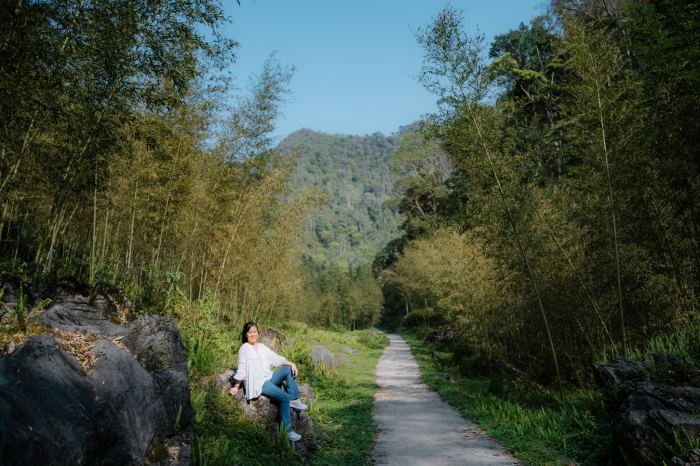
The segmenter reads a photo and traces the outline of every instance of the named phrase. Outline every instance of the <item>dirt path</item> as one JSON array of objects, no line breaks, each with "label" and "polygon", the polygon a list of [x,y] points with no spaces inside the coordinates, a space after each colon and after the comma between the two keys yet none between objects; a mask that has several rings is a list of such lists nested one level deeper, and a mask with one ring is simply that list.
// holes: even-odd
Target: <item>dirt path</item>
[{"label": "dirt path", "polygon": [[376,380],[380,387],[375,394],[373,414],[378,430],[373,456],[376,465],[398,465],[402,466],[425,465],[516,465],[521,464],[476,425],[465,419],[455,410],[440,399],[438,395],[421,382],[417,363],[405,341],[400,336],[389,334],[390,345],[381,356],[376,369]]}]

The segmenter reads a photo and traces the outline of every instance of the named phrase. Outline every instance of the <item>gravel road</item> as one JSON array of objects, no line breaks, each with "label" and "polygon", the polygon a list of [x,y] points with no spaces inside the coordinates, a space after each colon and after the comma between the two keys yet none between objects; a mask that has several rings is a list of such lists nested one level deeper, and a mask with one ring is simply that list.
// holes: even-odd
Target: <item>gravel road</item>
[{"label": "gravel road", "polygon": [[389,334],[390,345],[381,356],[376,369],[376,380],[379,386],[375,396],[373,414],[378,430],[373,453],[374,465],[398,465],[403,466],[426,465],[434,466],[445,465],[494,466],[519,465],[519,462],[475,424],[465,419],[454,409],[440,399],[438,395],[421,382],[417,363],[405,341],[398,335]]}]

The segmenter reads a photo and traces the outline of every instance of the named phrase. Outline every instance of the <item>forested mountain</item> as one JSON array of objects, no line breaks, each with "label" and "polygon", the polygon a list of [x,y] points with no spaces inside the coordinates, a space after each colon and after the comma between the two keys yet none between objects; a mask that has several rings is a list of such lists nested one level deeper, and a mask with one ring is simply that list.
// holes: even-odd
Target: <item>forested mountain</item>
[{"label": "forested mountain", "polygon": [[291,182],[294,191],[317,188],[324,200],[318,212],[309,221],[310,232],[307,251],[312,261],[318,264],[333,264],[345,269],[349,266],[355,268],[364,263],[368,263],[381,248],[398,234],[401,216],[389,201],[393,195],[393,178],[391,164],[391,155],[399,145],[399,135],[389,136],[378,133],[363,136],[347,135],[333,135],[302,129],[287,136],[278,146],[279,153],[289,156],[296,154],[299,158],[296,172]]}]

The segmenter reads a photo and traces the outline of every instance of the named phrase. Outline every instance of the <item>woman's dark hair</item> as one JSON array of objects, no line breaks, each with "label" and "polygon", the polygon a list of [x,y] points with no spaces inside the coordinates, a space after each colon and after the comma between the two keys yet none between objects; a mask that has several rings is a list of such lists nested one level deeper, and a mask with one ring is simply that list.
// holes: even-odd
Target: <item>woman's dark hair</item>
[{"label": "woman's dark hair", "polygon": [[249,330],[253,327],[257,328],[257,324],[255,322],[251,321],[244,324],[242,332],[242,343],[247,343],[247,334]]}]

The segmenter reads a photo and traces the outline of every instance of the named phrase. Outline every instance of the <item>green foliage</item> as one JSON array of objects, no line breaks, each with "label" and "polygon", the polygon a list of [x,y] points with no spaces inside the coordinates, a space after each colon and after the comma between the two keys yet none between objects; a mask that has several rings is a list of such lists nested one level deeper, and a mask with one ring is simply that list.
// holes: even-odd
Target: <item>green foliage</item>
[{"label": "green foliage", "polygon": [[2,297],[4,293],[4,289],[0,289],[0,306],[2,306],[2,312],[0,315],[0,334],[11,335],[18,333],[26,334],[28,330],[28,320],[33,316],[42,311],[51,303],[51,299],[46,298],[38,302],[30,308],[27,308],[26,297],[23,286],[20,284],[16,297],[16,301],[15,305],[11,307],[1,301]]},{"label": "green foliage", "polygon": [[308,227],[310,235],[306,247],[306,254],[323,267],[344,262],[353,268],[368,263],[385,243],[397,235],[400,216],[396,210],[384,204],[392,195],[391,154],[396,150],[399,140],[397,136],[385,136],[380,133],[364,136],[329,135],[308,130],[300,130],[289,135],[278,145],[278,151],[287,155],[298,154],[298,166],[290,185],[294,191],[317,188],[325,198],[325,204],[314,213]]},{"label": "green foliage", "polygon": [[[697,244],[699,159],[688,152],[691,134],[697,135],[697,108],[687,106],[698,99],[697,77],[696,3],[670,2],[631,4],[608,10],[596,7],[595,1],[570,10],[558,1],[551,16],[543,16],[495,38],[488,63],[483,56],[483,38],[464,35],[459,12],[448,8],[417,36],[426,53],[421,82],[438,97],[439,111],[428,119],[421,134],[441,147],[452,165],[450,177],[442,182],[447,193],[433,215],[435,220],[421,228],[403,227],[407,240],[386,250],[374,264],[382,269],[387,315],[396,323],[408,313],[404,325],[423,329],[426,323],[410,310],[428,309],[451,326],[463,355],[460,365],[464,371],[513,369],[542,382],[550,382],[558,368],[564,380],[586,385],[589,363],[605,357],[642,351],[652,342],[667,352],[693,339],[698,310],[700,265]],[[406,192],[398,202],[412,202],[412,193]]]}]

